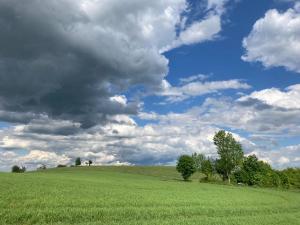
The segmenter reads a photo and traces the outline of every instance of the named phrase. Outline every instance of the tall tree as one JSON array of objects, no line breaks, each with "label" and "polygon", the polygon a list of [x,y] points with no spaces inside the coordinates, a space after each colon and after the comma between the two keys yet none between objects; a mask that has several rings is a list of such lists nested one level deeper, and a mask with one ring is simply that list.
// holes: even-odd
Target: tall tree
[{"label": "tall tree", "polygon": [[232,172],[237,166],[241,164],[244,156],[241,144],[235,140],[232,134],[223,130],[217,132],[214,137],[213,140],[215,145],[216,145],[219,158],[217,161],[217,171],[222,174],[223,178],[223,180],[228,180],[228,183],[230,183],[230,177]]}]

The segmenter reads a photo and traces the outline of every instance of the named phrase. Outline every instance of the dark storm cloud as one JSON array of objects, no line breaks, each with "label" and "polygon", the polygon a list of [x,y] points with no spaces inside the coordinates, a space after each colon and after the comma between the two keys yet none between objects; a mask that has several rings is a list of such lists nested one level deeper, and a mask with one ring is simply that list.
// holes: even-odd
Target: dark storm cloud
[{"label": "dark storm cloud", "polygon": [[28,122],[29,118],[26,113],[31,113],[37,115],[44,113],[56,119],[69,119],[82,123],[83,127],[89,127],[105,120],[106,115],[125,114],[136,114],[138,110],[138,103],[132,102],[125,105],[111,100],[112,96],[126,90],[133,85],[158,86],[167,71],[167,60],[162,56],[149,48],[142,49],[139,43],[130,42],[131,34],[118,32],[118,28],[111,24],[101,25],[101,15],[99,20],[90,17],[80,8],[78,4],[68,0],[49,1],[29,0],[25,2],[17,0],[0,0],[0,110],[10,113],[25,113],[24,119],[20,117],[14,118],[0,115],[1,120],[12,122]]}]

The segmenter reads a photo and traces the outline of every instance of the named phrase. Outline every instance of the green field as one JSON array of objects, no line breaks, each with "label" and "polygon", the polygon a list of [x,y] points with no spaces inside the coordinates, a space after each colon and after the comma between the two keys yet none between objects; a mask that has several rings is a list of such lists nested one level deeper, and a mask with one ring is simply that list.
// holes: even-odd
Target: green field
[{"label": "green field", "polygon": [[29,172],[22,174],[0,173],[0,224],[35,224],[39,225],[48,224],[64,225],[73,224],[87,224],[91,225],[102,224],[126,224],[134,225],[153,224],[162,225],[167,224],[172,225],[181,224],[226,225],[230,224],[243,225],[300,225],[300,193],[295,191],[286,191],[267,189],[230,186],[213,184],[199,183],[197,177],[193,177],[193,182],[182,182],[174,167],[83,167],[81,168],[62,168],[36,172]]}]

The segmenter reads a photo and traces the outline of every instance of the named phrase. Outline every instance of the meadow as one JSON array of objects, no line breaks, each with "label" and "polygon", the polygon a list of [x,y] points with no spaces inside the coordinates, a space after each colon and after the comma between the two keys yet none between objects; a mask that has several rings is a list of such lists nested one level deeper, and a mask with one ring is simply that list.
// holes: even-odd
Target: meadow
[{"label": "meadow", "polygon": [[161,225],[188,224],[223,225],[300,225],[300,192],[288,190],[242,187],[216,184],[200,183],[198,175],[194,175],[191,182],[183,182],[174,167],[74,167],[72,168],[60,168],[16,174],[8,173],[0,173],[0,224],[6,225],[15,224],[27,225],[32,224],[43,225],[47,224],[56,225],[80,224],[89,225],[103,224],[108,225],[115,225],[119,224],[134,225],[154,224]]}]

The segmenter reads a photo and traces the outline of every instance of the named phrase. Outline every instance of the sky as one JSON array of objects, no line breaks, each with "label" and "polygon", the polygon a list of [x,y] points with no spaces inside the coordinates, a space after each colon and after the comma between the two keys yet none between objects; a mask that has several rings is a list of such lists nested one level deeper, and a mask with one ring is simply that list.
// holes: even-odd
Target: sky
[{"label": "sky", "polygon": [[25,4],[18,0],[0,0],[0,171],[9,171],[12,165],[23,165],[32,170],[43,164],[51,168],[59,164],[72,164],[76,157],[93,161],[95,165],[174,165],[180,154],[202,153],[211,157],[217,157],[217,152],[212,140],[215,133],[221,129],[231,132],[242,145],[246,155],[254,154],[278,169],[300,166],[300,0],[267,0],[263,1],[243,0],[129,0],[122,2],[115,0],[28,0]]}]

